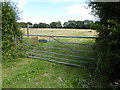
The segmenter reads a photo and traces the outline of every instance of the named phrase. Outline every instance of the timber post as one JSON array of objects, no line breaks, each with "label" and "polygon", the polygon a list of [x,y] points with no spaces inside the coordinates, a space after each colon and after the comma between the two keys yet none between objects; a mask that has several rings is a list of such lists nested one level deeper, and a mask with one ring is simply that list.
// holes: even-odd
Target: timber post
[{"label": "timber post", "polygon": [[27,36],[29,39],[29,24],[27,24],[27,32],[28,36]]}]

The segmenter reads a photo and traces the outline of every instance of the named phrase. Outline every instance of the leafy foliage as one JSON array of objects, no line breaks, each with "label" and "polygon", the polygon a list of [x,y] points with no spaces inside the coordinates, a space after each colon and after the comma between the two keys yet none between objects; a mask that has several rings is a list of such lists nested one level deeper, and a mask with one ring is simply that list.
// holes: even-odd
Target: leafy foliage
[{"label": "leafy foliage", "polygon": [[120,18],[120,12],[119,14],[120,8],[120,2],[108,3],[104,2],[92,2],[88,5],[92,7],[92,11],[94,15],[99,17],[100,18],[100,22],[97,22],[95,25],[95,29],[99,32],[98,37],[100,38],[96,39],[96,44],[98,45],[96,49],[98,52],[98,60],[96,70],[98,76],[105,77],[101,79],[103,80],[104,82],[107,77],[106,82],[113,82],[119,80],[120,80],[120,49]]},{"label": "leafy foliage", "polygon": [[24,23],[26,22],[20,22],[18,23],[20,27],[25,28],[27,28],[27,24],[31,25],[33,26],[29,28],[67,28],[80,29],[93,29],[92,26],[92,25],[94,22],[89,20],[79,21],[71,20],[66,21],[68,22],[64,22],[63,26],[62,23],[60,21],[56,22],[51,22],[50,24],[44,23],[41,22],[37,24],[38,23],[33,24],[30,22]]},{"label": "leafy foliage", "polygon": [[119,74],[120,69],[120,65],[119,67],[120,61],[120,46],[119,48],[120,42],[120,35],[119,37],[120,33],[120,24],[118,24],[111,20],[107,21],[112,24],[114,25],[111,25],[111,28],[106,27],[102,25],[101,25],[98,27],[103,29],[97,29],[102,32],[99,33],[99,37],[101,37],[97,39],[96,44],[98,45],[97,49],[99,58],[98,56],[98,63],[97,70],[99,71],[106,76],[107,76],[111,79],[115,80],[119,78],[120,78],[120,72]]},{"label": "leafy foliage", "polygon": [[59,20],[58,22],[54,22],[50,23],[50,27],[53,28],[61,28],[62,26],[61,22]]},{"label": "leafy foliage", "polygon": [[19,40],[22,38],[21,34],[23,33],[19,30],[17,22],[18,18],[19,19],[18,15],[19,13],[16,7],[17,6],[15,6],[10,2],[1,2],[2,6],[2,47],[3,55],[3,59],[9,57],[9,58],[14,56],[14,53],[11,52],[13,52],[17,49],[14,48],[13,50],[13,47],[17,47],[15,46],[22,41]]},{"label": "leafy foliage", "polygon": [[1,30],[2,20],[2,3],[0,3],[0,28]]}]

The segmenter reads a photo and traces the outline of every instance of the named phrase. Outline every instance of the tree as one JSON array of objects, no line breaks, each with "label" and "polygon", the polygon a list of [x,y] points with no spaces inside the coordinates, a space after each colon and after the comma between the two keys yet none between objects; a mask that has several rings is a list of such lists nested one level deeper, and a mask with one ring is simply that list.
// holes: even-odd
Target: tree
[{"label": "tree", "polygon": [[35,23],[33,26],[33,28],[38,28],[38,24]]},{"label": "tree", "polygon": [[100,19],[100,22],[101,20],[104,24],[105,22],[108,23],[106,21],[110,19],[112,19],[120,23],[120,17],[119,19],[120,15],[119,11],[120,5],[119,7],[120,3],[120,2],[103,2],[105,3],[101,2],[90,2],[89,5],[92,9],[92,13]]},{"label": "tree", "polygon": [[63,26],[64,28],[68,28],[68,22],[64,22]]},{"label": "tree", "polygon": [[69,20],[68,22],[64,22],[63,26],[65,27],[63,28],[68,28],[81,29],[85,27],[83,26],[85,26],[83,21],[81,21]]},{"label": "tree", "polygon": [[49,26],[49,24],[44,23],[38,23],[40,24],[35,24],[34,23],[33,28],[48,28]]},{"label": "tree", "polygon": [[78,29],[82,29],[84,25],[85,24],[81,21],[76,21],[76,28]]},{"label": "tree", "polygon": [[27,23],[23,22],[18,22],[18,25],[22,28],[27,28]]},{"label": "tree", "polygon": [[74,20],[69,20],[68,23],[69,28],[75,28],[76,26],[76,21]]},{"label": "tree", "polygon": [[96,30],[99,32],[98,37],[100,38],[96,39],[96,45],[98,45],[96,49],[98,52],[98,58],[96,70],[98,73],[98,74],[107,79],[107,81],[111,82],[115,81],[120,80],[120,49],[120,18],[120,12],[119,14],[120,8],[120,2],[90,2],[89,5],[92,9],[92,13],[96,16],[99,17],[100,21],[95,24],[96,28]]},{"label": "tree", "polygon": [[63,27],[62,26],[61,22],[59,21],[58,20],[57,27],[59,28]]},{"label": "tree", "polygon": [[44,23],[39,23],[38,26],[38,28],[48,28],[50,26],[48,24]]},{"label": "tree", "polygon": [[27,22],[27,24],[32,25],[32,23],[31,22]]},{"label": "tree", "polygon": [[50,27],[53,28],[61,28],[62,26],[61,22],[59,20],[58,22],[54,22],[50,23]]},{"label": "tree", "polygon": [[76,26],[76,21],[74,20],[69,20],[69,21],[64,23],[63,26],[67,28],[75,28]]},{"label": "tree", "polygon": [[92,29],[92,27],[93,21],[89,20],[85,20],[83,21],[84,25],[83,28],[88,29]]}]

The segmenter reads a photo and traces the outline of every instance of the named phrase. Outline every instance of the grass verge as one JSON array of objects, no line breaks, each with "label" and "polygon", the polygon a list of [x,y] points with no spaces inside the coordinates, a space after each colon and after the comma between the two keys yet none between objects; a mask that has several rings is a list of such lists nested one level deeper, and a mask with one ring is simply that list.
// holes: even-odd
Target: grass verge
[{"label": "grass verge", "polygon": [[87,71],[81,68],[68,66],[54,63],[46,62],[48,61],[43,61],[35,59],[25,58],[19,58],[22,59],[18,62],[14,63],[15,64],[8,67],[7,68],[5,64],[3,67],[3,88],[85,88],[89,87],[89,86],[86,80],[89,78],[89,75]]}]

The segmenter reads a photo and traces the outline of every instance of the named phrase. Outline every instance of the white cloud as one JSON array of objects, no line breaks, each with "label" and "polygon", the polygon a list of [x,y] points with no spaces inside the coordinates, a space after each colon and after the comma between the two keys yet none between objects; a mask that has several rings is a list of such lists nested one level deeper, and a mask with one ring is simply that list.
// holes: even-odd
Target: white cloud
[{"label": "white cloud", "polygon": [[86,4],[76,4],[74,5],[68,6],[64,9],[68,10],[68,13],[71,15],[79,15],[80,20],[85,20],[86,19],[93,20],[94,16],[90,14],[91,12],[91,8],[87,8]]},{"label": "white cloud", "polygon": [[18,0],[18,8],[23,8],[26,3],[26,0]]},{"label": "white cloud", "polygon": [[50,24],[51,22],[60,21],[63,23],[64,21],[64,19],[52,17],[35,17],[28,15],[30,16],[23,15],[25,16],[20,16],[22,17],[20,21],[19,19],[18,22],[32,22],[33,24],[36,23],[41,23],[39,22]]},{"label": "white cloud", "polygon": [[50,24],[51,22],[60,21],[61,21],[62,24],[67,21],[70,20],[78,20],[83,21],[87,19],[90,20],[95,20],[95,17],[94,16],[89,14],[91,11],[90,7],[89,9],[86,9],[85,6],[86,4],[74,4],[76,5],[68,6],[65,8],[68,12],[68,15],[70,16],[66,16],[66,14],[63,18],[62,16],[60,17],[61,16],[56,17],[58,16],[54,17],[55,16],[51,17],[48,16],[40,17],[39,16],[37,17],[32,16],[28,15],[30,16],[22,14],[24,15],[20,17],[23,17],[21,21],[20,19],[19,22],[25,22],[40,23],[41,22]]},{"label": "white cloud", "polygon": [[[54,17],[48,17],[50,16],[46,17],[48,16],[42,17],[37,16],[39,17],[30,16],[29,14],[29,16],[24,14],[22,14],[24,15],[20,17],[23,17],[21,21],[20,19],[19,22],[27,22],[38,23],[43,22],[44,23],[48,23],[48,24],[54,21],[61,21],[62,25],[65,21],[72,20],[81,20],[82,21],[87,19],[90,20],[95,20],[93,18],[95,17],[89,14],[91,11],[91,9],[90,8],[86,9],[85,6],[87,4],[76,4],[74,5],[73,5],[65,7],[65,11],[66,9],[68,12],[68,14],[66,14],[71,16],[67,16],[65,15],[64,17],[60,16],[62,17],[58,16],[60,17],[55,16],[57,17],[52,16]],[[21,7],[25,5],[27,1],[28,4],[28,1],[26,0],[17,0],[21,3]],[[58,1],[65,1],[63,2],[67,1],[66,2],[69,0],[55,0]],[[44,0],[47,1],[56,1],[54,0]],[[78,1],[82,1],[80,0],[75,0]],[[70,0],[68,1],[72,1],[74,0]],[[33,0],[35,1],[37,0]]]},{"label": "white cloud", "polygon": [[52,3],[57,2],[83,2],[87,0],[26,0],[29,2],[54,2]]},{"label": "white cloud", "polygon": [[20,22],[32,22],[33,24],[42,22],[43,23],[51,24],[49,23],[54,22],[60,21],[63,25],[63,23],[68,21],[69,20],[79,20],[74,18],[73,18],[65,16],[66,17],[51,17],[47,16],[43,17],[36,17],[32,16],[28,15],[30,16],[24,15],[22,16],[20,17],[22,17],[21,20],[17,21]]},{"label": "white cloud", "polygon": [[18,20],[18,22],[27,22],[38,23],[39,21],[39,19],[35,17],[24,15],[25,16],[21,16],[21,20]]},{"label": "white cloud", "polygon": [[[55,2],[83,2],[85,0],[50,0],[48,1]],[[46,0],[46,1],[47,1],[48,0]]]},{"label": "white cloud", "polygon": [[27,2],[27,0],[12,0],[13,2],[18,3],[17,7],[21,9],[23,9],[23,8]]},{"label": "white cloud", "polygon": [[85,6],[85,4],[74,4],[76,5],[67,6],[65,9],[69,11],[69,13],[74,14],[85,14],[91,11],[90,9],[86,9]]}]

